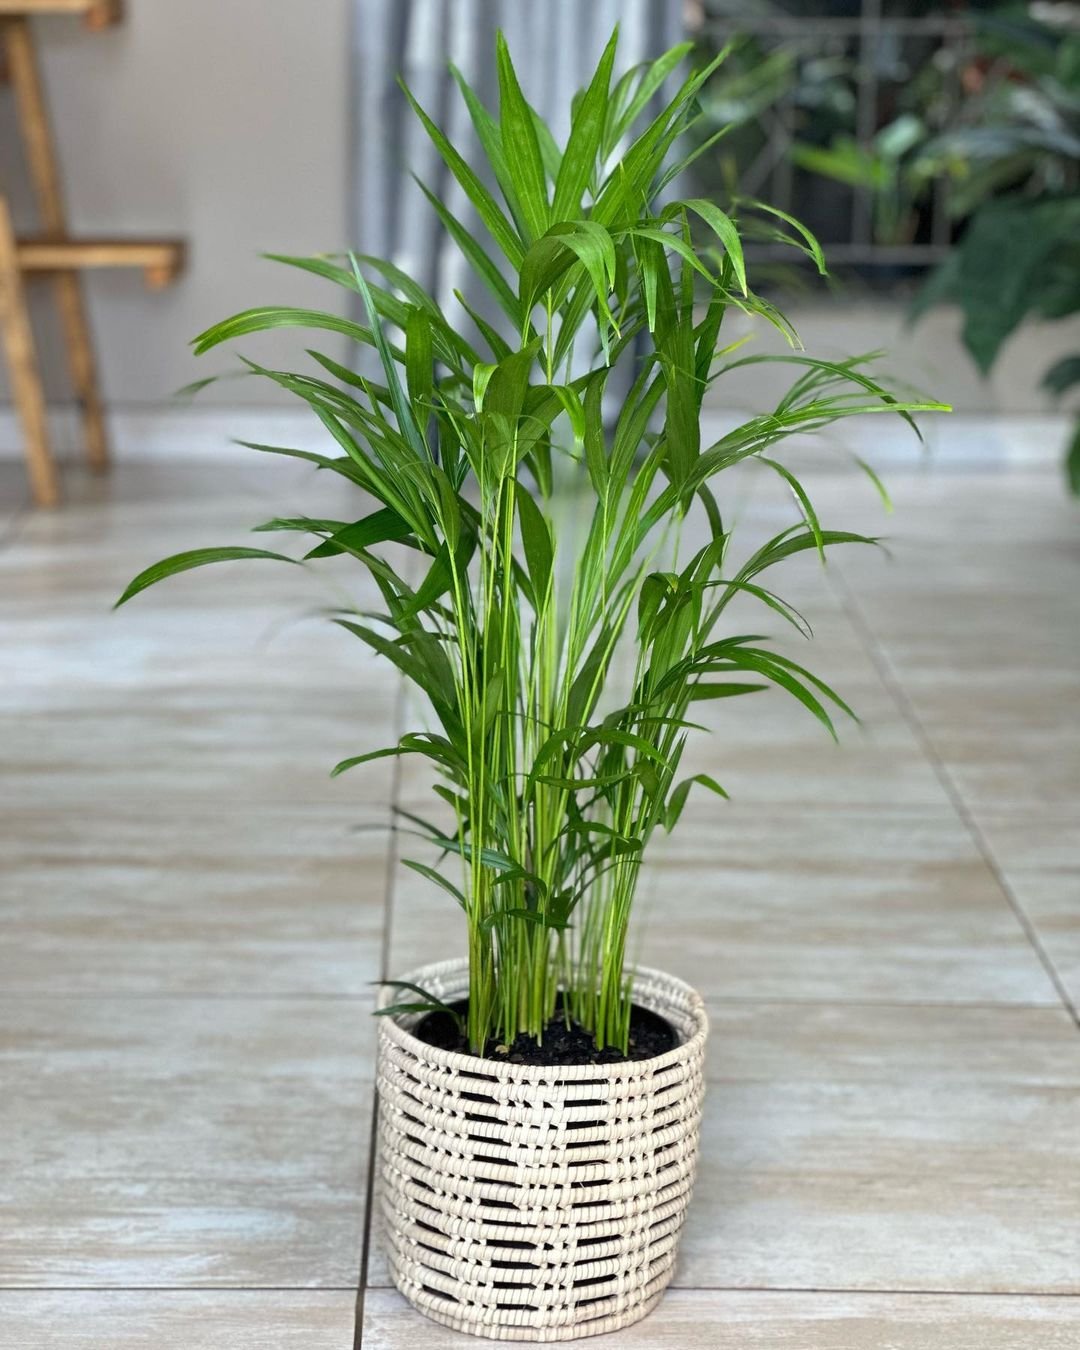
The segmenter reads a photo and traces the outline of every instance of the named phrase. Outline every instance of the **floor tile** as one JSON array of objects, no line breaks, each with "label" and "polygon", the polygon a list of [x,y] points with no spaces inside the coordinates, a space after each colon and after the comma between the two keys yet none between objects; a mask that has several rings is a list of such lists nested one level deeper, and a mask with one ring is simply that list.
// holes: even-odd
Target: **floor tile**
[{"label": "floor tile", "polygon": [[1068,581],[1080,571],[1076,507],[1050,477],[1001,475],[998,479],[903,481],[897,517],[900,533],[893,566],[840,567],[857,608],[948,774],[971,809],[1036,808],[1060,811],[1080,809],[1080,742],[1076,731],[1080,701],[1080,588]]},{"label": "floor tile", "polygon": [[923,816],[869,813],[770,815],[712,803],[703,792],[673,835],[655,839],[652,864],[642,879],[640,922],[642,961],[682,970],[705,991],[733,996],[943,1002],[1056,1003],[1054,990],[1007,902],[1005,894],[963,825],[952,815]]},{"label": "floor tile", "polygon": [[[663,1350],[778,1350],[781,1346],[799,1350],[952,1350],[1072,1350],[1080,1333],[1080,1300],[1018,1297],[1005,1298],[715,1291],[677,1290],[670,1290],[651,1316],[621,1332],[571,1344]],[[477,1339],[449,1331],[415,1313],[395,1291],[375,1290],[365,1296],[363,1345],[366,1350],[471,1350]]]},{"label": "floor tile", "polygon": [[916,661],[894,648],[889,656],[913,710],[932,747],[964,801],[973,809],[1000,809],[1011,805],[1030,810],[1080,811],[1080,676],[1075,669],[984,668],[975,672],[928,660]]},{"label": "floor tile", "polygon": [[12,1088],[0,1100],[0,1174],[6,1220],[0,1232],[0,1286],[158,1287],[162,1286],[353,1287],[360,1265],[374,1042],[368,1000],[100,998],[0,999],[0,1076]]},{"label": "floor tile", "polygon": [[[224,542],[298,550],[300,540],[246,531],[274,514],[357,518],[366,504],[331,476],[254,457],[249,467],[131,462],[103,481],[71,471],[64,511],[21,515],[0,471],[0,872],[8,921],[0,951],[0,1077],[0,1201],[0,1345],[349,1348],[363,1238],[374,1036],[367,982],[378,974],[387,852],[426,857],[421,842],[386,830],[390,797],[428,807],[427,777],[416,762],[379,763],[331,783],[335,760],[394,740],[401,699],[395,674],[311,612],[373,597],[362,570],[340,559],[315,570],[256,564],[180,576],[111,615],[114,597],[137,570],[171,551]],[[834,685],[865,719],[834,748],[806,711],[773,693],[705,708],[716,734],[688,749],[685,770],[713,772],[737,800],[692,796],[681,831],[660,846],[643,881],[639,959],[679,972],[708,994],[713,1025],[701,1169],[676,1283],[659,1311],[616,1343],[706,1350],[787,1344],[810,1350],[1064,1350],[1080,1340],[1079,1035],[920,740],[921,726],[1012,893],[1075,997],[1080,993],[1080,785],[1078,519],[1056,473],[939,471],[929,462],[888,476],[898,510],[887,522],[856,474],[813,472],[811,486],[825,525],[890,535],[893,561],[838,548],[827,570],[803,554],[769,578],[813,623],[814,643],[782,635],[783,649]],[[461,916],[448,897],[397,866],[388,947],[393,972],[461,950]],[[384,1350],[466,1344],[410,1311],[390,1289],[377,1239],[370,1256],[363,1343]],[[743,551],[796,518],[782,482],[747,471],[724,506]],[[744,598],[731,606],[728,631],[780,633],[779,618]]]},{"label": "floor tile", "polygon": [[681,1286],[1043,1293],[1080,1293],[1080,1139],[1074,1124],[1080,1092],[1080,1037],[1065,1012],[1023,1009],[851,1008],[714,1005],[700,1168],[675,1280]]},{"label": "floor tile", "polygon": [[347,756],[379,747],[392,737],[395,690],[383,683],[350,691],[294,693],[264,687],[202,686],[192,682],[166,691],[86,691],[77,708],[63,708],[30,719],[16,712],[0,713],[0,799],[8,808],[24,805],[85,812],[101,800],[119,804],[159,803],[164,813],[181,807],[224,810],[256,804],[302,807],[317,803],[333,810],[351,809],[368,819],[386,812],[393,770],[389,762],[379,761],[334,780],[330,776],[333,766]]},{"label": "floor tile", "polygon": [[0,1291],[0,1342],[9,1350],[353,1350],[356,1295],[351,1291],[319,1291],[227,1290],[211,1292],[158,1290],[141,1292],[47,1291]]},{"label": "floor tile", "polygon": [[[885,477],[894,508],[882,531],[891,543],[905,540],[929,545],[939,559],[976,541],[993,546],[994,555],[983,554],[988,565],[1008,556],[1009,550],[1030,545],[1055,548],[1069,537],[1077,518],[1077,502],[1066,493],[1058,471],[1015,467],[1005,471],[939,472],[932,456],[908,468],[890,466]],[[862,509],[857,480],[848,475],[837,474],[818,478],[818,500],[823,510],[850,526],[849,513]]]},{"label": "floor tile", "polygon": [[124,808],[106,803],[81,811],[17,810],[7,813],[0,841],[0,892],[3,896],[5,941],[0,945],[0,993],[368,994],[367,984],[378,975],[390,835],[386,823],[359,829],[350,813],[309,807],[255,810],[248,804],[194,812],[143,805]]},{"label": "floor tile", "polygon": [[1059,810],[1000,810],[977,808],[972,811],[975,823],[999,865],[1007,873],[1014,869],[1044,871],[1069,874],[1080,872],[1080,816]]},{"label": "floor tile", "polygon": [[[301,558],[312,543],[297,532],[251,532],[274,517],[316,516],[352,520],[369,512],[373,502],[362,493],[347,493],[341,501],[329,501],[325,492],[305,501],[291,493],[278,496],[271,487],[257,497],[246,486],[209,494],[195,469],[177,474],[172,488],[117,496],[112,485],[98,484],[98,496],[69,502],[58,511],[28,513],[10,546],[0,556],[0,573],[6,601],[29,610],[46,599],[53,604],[110,607],[133,576],[160,560],[191,549],[239,545]],[[351,558],[334,558],[302,568],[265,560],[231,562],[174,576],[130,602],[134,611],[169,610],[194,603],[209,608],[269,601],[279,614],[291,603],[295,607],[323,605],[355,588],[368,598],[378,595],[363,566]],[[402,566],[411,558],[406,550],[391,545],[388,553]],[[118,471],[115,487],[127,479]]]},{"label": "floor tile", "polygon": [[[680,770],[680,776],[706,772],[717,778],[735,800],[762,806],[832,809],[850,807],[948,810],[948,798],[915,736],[875,677],[867,673],[835,681],[832,685],[862,720],[857,725],[841,712],[832,708],[838,738],[835,743],[821,724],[805,708],[780,689],[693,708],[691,717],[709,728],[711,735],[691,734]],[[814,674],[819,673],[811,655],[803,657]]]}]

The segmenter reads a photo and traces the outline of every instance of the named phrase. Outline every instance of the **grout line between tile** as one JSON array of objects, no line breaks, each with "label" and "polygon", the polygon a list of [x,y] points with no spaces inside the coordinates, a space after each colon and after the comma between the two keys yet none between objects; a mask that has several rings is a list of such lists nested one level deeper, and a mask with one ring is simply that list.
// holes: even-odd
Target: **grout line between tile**
[{"label": "grout line between tile", "polygon": [[1071,1300],[1080,1299],[1080,1291],[1023,1290],[1019,1291],[997,1289],[961,1290],[947,1288],[877,1287],[864,1288],[845,1286],[726,1285],[711,1286],[673,1284],[669,1287],[672,1292],[796,1295],[852,1296],[868,1298],[881,1297],[937,1297],[975,1299],[1054,1299]]},{"label": "grout line between tile", "polygon": [[[953,1289],[946,1287],[867,1287],[816,1285],[688,1285],[673,1283],[668,1288],[667,1297],[688,1293],[721,1294],[758,1294],[783,1296],[837,1296],[870,1298],[881,1297],[980,1299],[1045,1299],[1080,1300],[1080,1290],[1061,1290]],[[385,1292],[397,1292],[391,1284],[371,1286],[372,1291]]]},{"label": "grout line between tile", "polygon": [[[797,1295],[840,1295],[870,1298],[883,1296],[1022,1299],[1080,1300],[1080,1291],[1038,1290],[967,1289],[898,1287],[805,1286],[767,1285],[693,1285],[671,1284],[670,1293],[713,1293]],[[357,1292],[353,1286],[303,1285],[220,1285],[210,1284],[160,1285],[0,1285],[0,1299],[11,1294],[88,1293],[114,1294],[173,1293],[197,1295],[210,1294],[219,1295],[257,1293],[299,1293],[318,1296]],[[377,1292],[395,1292],[392,1284],[369,1287]]]},{"label": "grout line between tile", "polygon": [[962,1000],[916,1000],[861,998],[763,997],[732,995],[711,996],[705,995],[705,1004],[762,1007],[774,1006],[785,1007],[870,1008],[901,1010],[917,1009],[932,1010],[983,1011],[996,1010],[1037,1011],[1061,1013],[1060,1000],[1047,998],[1045,1002],[1022,1001]]},{"label": "grout line between tile", "polygon": [[[975,1011],[981,1010],[1062,1011],[1061,1000],[1048,998],[1043,1002],[1024,1000],[953,1000],[860,998],[828,996],[817,997],[801,996],[708,995],[705,1001],[710,1004],[757,1007],[792,1007],[913,1009]],[[115,1002],[204,1002],[208,1001],[231,1002],[337,1002],[371,1004],[370,992],[336,994],[274,993],[167,992],[139,994],[116,994],[100,991],[73,992],[0,991],[0,1002],[92,1001]]]},{"label": "grout line between tile", "polygon": [[[394,816],[401,790],[402,758],[396,755],[393,759],[388,807],[390,834],[386,851],[382,929],[379,958],[379,979],[387,979],[393,928],[393,905],[398,856],[399,836],[395,827]],[[375,1185],[379,1102],[377,1090],[373,1089],[367,1172],[364,1200],[364,1228],[357,1282],[353,1350],[360,1350],[364,1318],[364,1302],[372,1239],[372,1210],[375,1199]],[[396,690],[393,717],[393,732],[395,742],[403,734],[407,692],[405,678],[400,677]]]},{"label": "grout line between tile", "polygon": [[34,1294],[64,1292],[93,1293],[156,1293],[160,1292],[201,1294],[256,1293],[278,1293],[331,1294],[356,1292],[354,1286],[320,1285],[227,1285],[205,1284],[165,1285],[115,1285],[103,1284],[81,1285],[74,1284],[10,1285],[0,1284],[0,1299],[9,1294]]},{"label": "grout line between tile", "polygon": [[836,572],[832,582],[843,608],[901,713],[916,738],[958,817],[964,826],[993,877],[1067,1012],[1080,1031],[1080,1014],[1034,926],[1007,880],[990,845],[917,712],[888,653],[872,628],[854,591],[843,574]]}]

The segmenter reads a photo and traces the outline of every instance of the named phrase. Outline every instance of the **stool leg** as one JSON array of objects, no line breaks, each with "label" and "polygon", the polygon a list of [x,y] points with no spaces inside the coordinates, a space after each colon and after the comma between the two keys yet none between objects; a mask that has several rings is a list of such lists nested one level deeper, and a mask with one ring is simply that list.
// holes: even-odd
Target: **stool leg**
[{"label": "stool leg", "polygon": [[[3,29],[8,74],[11,81],[39,211],[46,234],[58,239],[67,234],[62,193],[44,93],[29,22],[24,16],[6,19]],[[53,280],[75,394],[80,404],[87,457],[91,467],[100,471],[107,467],[109,456],[89,329],[79,277],[73,272],[59,273]]]},{"label": "stool leg", "polygon": [[61,273],[53,282],[66,344],[72,380],[81,409],[83,432],[87,461],[92,469],[99,472],[106,470],[109,464],[109,452],[103,413],[98,392],[95,366],[79,276],[73,273]]},{"label": "stool leg", "polygon": [[33,497],[38,505],[48,507],[56,505],[59,499],[59,482],[55,463],[50,450],[45,402],[25,294],[19,269],[14,235],[6,202],[0,197],[0,326],[10,371],[13,399],[25,432],[27,464]]}]

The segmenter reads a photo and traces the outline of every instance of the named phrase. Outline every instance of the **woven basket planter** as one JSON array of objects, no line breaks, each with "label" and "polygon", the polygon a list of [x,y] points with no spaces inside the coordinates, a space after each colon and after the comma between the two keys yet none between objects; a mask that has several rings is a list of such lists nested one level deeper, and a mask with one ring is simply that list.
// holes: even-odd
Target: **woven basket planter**
[{"label": "woven basket planter", "polygon": [[[597,1066],[547,1067],[497,1063],[430,1047],[409,1032],[417,1017],[381,1018],[378,1080],[381,1202],[390,1267],[396,1286],[417,1309],[445,1326],[494,1339],[538,1342],[564,1340],[618,1330],[644,1317],[658,1302],[671,1276],[696,1168],[707,1022],[702,1000],[688,985],[660,973],[642,969],[635,978],[634,1001],[669,1020],[681,1038],[678,1047],[650,1060]],[[465,962],[429,966],[406,977],[449,1003],[468,994]],[[384,1003],[398,996],[387,989]]]}]

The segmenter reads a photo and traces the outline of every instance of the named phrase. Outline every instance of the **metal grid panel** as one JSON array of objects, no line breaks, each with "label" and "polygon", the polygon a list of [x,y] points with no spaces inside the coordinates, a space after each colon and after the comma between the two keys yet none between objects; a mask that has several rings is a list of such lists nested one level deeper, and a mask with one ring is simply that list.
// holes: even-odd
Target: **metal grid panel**
[{"label": "metal grid panel", "polygon": [[[883,102],[882,53],[889,47],[901,51],[915,40],[947,50],[954,58],[948,65],[953,81],[971,42],[972,27],[964,12],[940,10],[929,14],[891,13],[881,0],[859,0],[856,13],[807,16],[755,12],[743,4],[708,0],[688,7],[691,23],[705,40],[717,48],[733,36],[750,36],[795,50],[798,62],[846,46],[854,59],[855,105],[853,135],[859,145],[868,149],[880,127]],[[937,263],[949,250],[948,182],[941,177],[932,185],[929,206],[929,239],[908,243],[882,243],[873,236],[873,194],[864,188],[852,187],[843,236],[828,243],[830,261],[861,267],[919,266]],[[754,192],[767,193],[772,203],[796,215],[802,214],[798,179],[790,152],[796,136],[796,110],[790,90],[761,116],[769,131],[766,143],[755,159],[741,168],[740,179]],[[758,257],[790,257],[790,251],[781,246],[759,245],[754,250]]]}]

